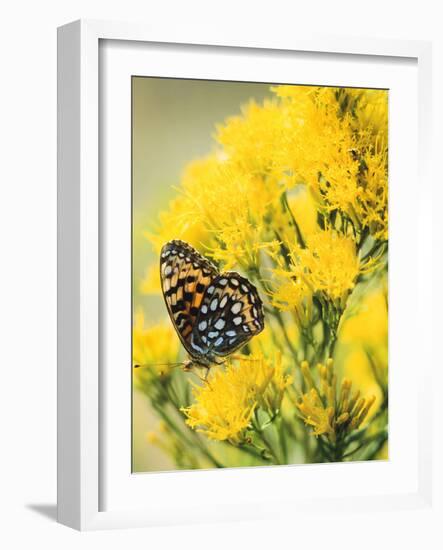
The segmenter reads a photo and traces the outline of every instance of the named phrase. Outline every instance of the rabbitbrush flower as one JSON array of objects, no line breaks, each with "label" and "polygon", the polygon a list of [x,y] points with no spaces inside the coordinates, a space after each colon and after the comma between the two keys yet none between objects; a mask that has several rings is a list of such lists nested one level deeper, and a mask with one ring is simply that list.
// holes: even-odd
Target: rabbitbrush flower
[{"label": "rabbitbrush flower", "polygon": [[228,440],[236,445],[244,440],[246,430],[250,427],[252,415],[258,406],[270,412],[276,412],[280,407],[285,389],[291,384],[292,380],[291,376],[283,374],[280,356],[273,362],[259,355],[240,358],[238,364],[228,363],[225,369],[216,370],[208,383],[193,388],[194,403],[182,410],[186,417],[186,424],[214,440]]}]

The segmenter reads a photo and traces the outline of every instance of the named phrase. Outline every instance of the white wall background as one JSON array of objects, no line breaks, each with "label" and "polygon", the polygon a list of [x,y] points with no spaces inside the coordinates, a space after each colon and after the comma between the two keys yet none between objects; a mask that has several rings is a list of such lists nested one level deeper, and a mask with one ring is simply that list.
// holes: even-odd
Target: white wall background
[{"label": "white wall background", "polygon": [[[434,40],[434,145],[437,159],[442,146],[443,56],[442,18],[437,1],[425,0],[410,2],[323,0],[304,2],[293,0],[252,1],[226,0],[222,2],[166,0],[63,0],[17,1],[1,5],[0,159],[0,235],[1,257],[0,282],[0,369],[0,546],[7,549],[24,548],[93,548],[104,545],[108,548],[208,548],[296,548],[299,529],[311,534],[311,548],[331,548],[330,540],[341,541],[341,548],[375,549],[400,548],[440,548],[442,534],[429,515],[406,512],[369,518],[357,513],[350,517],[335,516],[304,518],[300,525],[295,516],[292,525],[275,522],[192,527],[79,534],[54,523],[56,488],[56,104],[56,27],[79,17],[151,22],[161,20],[191,28],[200,26],[245,30],[253,26],[268,32],[292,35],[302,28],[328,34]],[[441,207],[435,203],[435,246],[442,248],[442,230],[437,222]],[[442,179],[435,162],[436,185]],[[435,434],[442,434],[441,424],[435,422]],[[442,281],[441,264],[434,280]],[[441,320],[436,318],[435,333],[441,325]],[[436,402],[443,392],[437,390]],[[437,403],[440,419],[442,407]]]}]

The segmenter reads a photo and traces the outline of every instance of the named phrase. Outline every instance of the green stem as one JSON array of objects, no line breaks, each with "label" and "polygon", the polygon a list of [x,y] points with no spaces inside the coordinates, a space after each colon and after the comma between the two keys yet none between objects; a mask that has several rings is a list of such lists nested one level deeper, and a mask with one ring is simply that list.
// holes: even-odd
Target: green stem
[{"label": "green stem", "polygon": [[299,226],[288,203],[286,191],[282,195],[282,203],[288,212],[291,218],[291,220],[294,225],[295,231],[296,231],[297,239],[301,248],[306,248],[306,244],[301,233]]},{"label": "green stem", "polygon": [[[297,355],[297,352],[293,346],[286,329],[281,313],[275,308],[266,308],[267,312],[273,316],[276,319],[278,323],[286,343],[292,355],[297,366],[299,363]],[[263,289],[266,294],[269,294],[269,289],[264,282],[261,276],[261,273],[259,268],[255,266],[250,272]]]},{"label": "green stem", "polygon": [[359,445],[354,449],[343,455],[343,459],[347,458],[353,455],[363,448],[364,447],[368,445],[374,441],[378,441],[383,443],[387,440],[387,436],[386,432],[381,432],[365,440]]},{"label": "green stem", "polygon": [[272,313],[274,317],[277,321],[279,325],[286,343],[294,359],[296,366],[299,366],[299,360],[298,362],[297,352],[292,343],[287,332],[281,313],[278,310],[274,309]]},{"label": "green stem", "polygon": [[[153,404],[154,409],[157,413],[164,421],[176,435],[178,438],[182,440],[184,444],[190,446],[191,448],[195,445],[192,442],[166,413],[163,408]],[[220,468],[224,467],[209,451],[202,443],[198,435],[193,432],[191,428],[186,427],[190,436],[191,436],[200,451],[215,467]]]},{"label": "green stem", "polygon": [[275,464],[279,465],[282,464],[282,463],[278,457],[277,453],[276,453],[263,431],[260,431],[259,434],[261,439],[265,445],[267,449],[273,458],[275,462]]},{"label": "green stem", "polygon": [[286,465],[288,462],[288,449],[285,431],[284,426],[286,425],[282,416],[280,418],[278,429],[279,438],[283,456],[283,461]]},{"label": "green stem", "polygon": [[361,260],[361,263],[365,262],[368,258],[369,258],[380,248],[386,244],[386,241],[376,241],[375,243],[369,251],[365,254]]},{"label": "green stem", "polygon": [[272,459],[265,457],[264,454],[265,449],[261,449],[260,447],[256,446],[252,443],[249,444],[247,443],[240,445],[237,448],[253,457],[262,461],[268,462]]},{"label": "green stem", "polygon": [[264,444],[274,461],[274,463],[278,465],[282,463],[270,442],[264,432],[264,429],[260,425],[257,413],[257,409],[254,414],[254,418],[252,422],[252,426],[254,430]]}]

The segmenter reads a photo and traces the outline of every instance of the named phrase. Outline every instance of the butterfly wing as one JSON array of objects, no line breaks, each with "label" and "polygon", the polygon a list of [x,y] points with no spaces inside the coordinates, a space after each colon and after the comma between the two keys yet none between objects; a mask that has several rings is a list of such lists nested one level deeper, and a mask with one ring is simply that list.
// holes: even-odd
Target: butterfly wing
[{"label": "butterfly wing", "polygon": [[224,357],[232,353],[244,345],[255,335],[261,332],[264,327],[264,318],[262,302],[255,286],[246,279],[235,272],[226,272],[216,276],[206,290],[193,330],[193,341],[209,358]]},{"label": "butterfly wing", "polygon": [[178,240],[173,240],[164,245],[160,254],[160,276],[164,299],[172,322],[183,345],[192,358],[199,352],[193,348],[192,333],[202,302],[205,291],[217,275],[217,271],[214,265],[202,256],[193,248],[185,242]]}]

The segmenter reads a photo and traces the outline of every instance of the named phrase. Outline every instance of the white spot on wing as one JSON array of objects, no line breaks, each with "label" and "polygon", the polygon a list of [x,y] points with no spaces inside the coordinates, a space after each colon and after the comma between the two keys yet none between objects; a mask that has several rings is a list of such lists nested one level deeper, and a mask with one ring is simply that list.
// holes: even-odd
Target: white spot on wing
[{"label": "white spot on wing", "polygon": [[240,316],[233,318],[233,323],[238,326],[239,325],[242,323],[242,317]]},{"label": "white spot on wing", "polygon": [[206,330],[207,326],[207,322],[205,321],[203,321],[199,323],[198,327],[199,331],[203,331]]},{"label": "white spot on wing", "polygon": [[216,347],[220,346],[223,342],[223,337],[219,337],[214,343],[215,348]]},{"label": "white spot on wing", "polygon": [[167,265],[164,271],[165,276],[169,276],[170,275],[172,271],[172,267],[171,265]]},{"label": "white spot on wing", "polygon": [[223,319],[219,319],[215,324],[214,327],[219,330],[223,329],[225,325],[225,321]]},{"label": "white spot on wing", "polygon": [[214,298],[211,303],[210,305],[210,309],[213,311],[215,311],[217,309],[218,303],[218,299],[216,298]]},{"label": "white spot on wing", "polygon": [[242,303],[240,302],[235,302],[231,308],[231,312],[234,314],[238,314],[241,311],[242,307]]},{"label": "white spot on wing", "polygon": [[224,296],[220,302],[220,308],[224,308],[228,300],[228,297],[226,296]]},{"label": "white spot on wing", "polygon": [[223,278],[219,280],[219,285],[223,286],[227,286],[226,285],[228,281],[226,278]]},{"label": "white spot on wing", "polygon": [[204,350],[193,342],[192,340],[191,342],[191,347],[195,350],[201,353],[204,353]]}]

